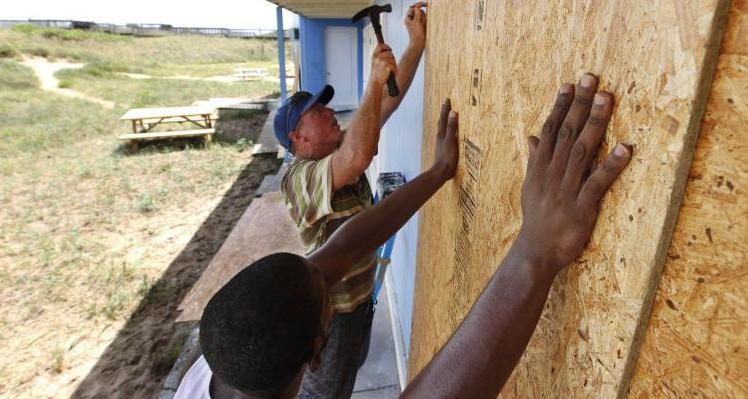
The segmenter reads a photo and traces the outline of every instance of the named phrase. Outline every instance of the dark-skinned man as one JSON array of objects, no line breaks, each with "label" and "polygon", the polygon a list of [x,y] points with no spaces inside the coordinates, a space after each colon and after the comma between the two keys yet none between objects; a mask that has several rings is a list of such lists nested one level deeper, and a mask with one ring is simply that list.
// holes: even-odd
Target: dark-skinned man
[{"label": "dark-skinned man", "polygon": [[[519,233],[504,260],[464,320],[446,344],[403,392],[402,398],[494,398],[502,388],[522,354],[535,328],[555,276],[583,252],[595,226],[600,200],[630,161],[631,149],[619,143],[596,169],[593,164],[613,109],[613,98],[609,93],[597,92],[597,78],[586,73],[576,87],[564,83],[539,137],[529,136],[529,156],[522,194],[523,221]],[[333,311],[329,297],[330,289],[367,253],[381,244],[396,231],[446,182],[454,176],[457,163],[457,115],[446,101],[441,110],[433,166],[379,203],[363,211],[343,224],[329,240],[306,258],[290,254],[274,254],[257,261],[232,278],[208,303],[200,323],[200,341],[204,356],[195,363],[182,382],[174,399],[293,398],[299,389],[305,368],[317,369]]]},{"label": "dark-skinned man", "polygon": [[[377,151],[380,129],[398,106],[408,91],[424,50],[426,27],[425,3],[414,3],[408,10],[404,21],[411,40],[397,66],[391,50],[387,45],[379,44],[372,55],[371,71],[363,97],[346,131],[341,130],[333,110],[325,106],[333,98],[334,90],[329,84],[316,94],[305,92],[296,93],[278,109],[274,121],[274,129],[279,141],[294,155],[283,178],[281,187],[284,199],[309,254],[323,244],[344,221],[372,204],[372,194],[365,172]],[[334,311],[327,342],[319,367],[305,375],[300,398],[347,398],[351,396],[358,370],[365,360],[367,354],[374,310],[372,296],[376,263],[373,250],[364,257],[330,290],[331,302]],[[390,72],[394,72],[401,95],[392,98],[387,94],[386,82]]]}]

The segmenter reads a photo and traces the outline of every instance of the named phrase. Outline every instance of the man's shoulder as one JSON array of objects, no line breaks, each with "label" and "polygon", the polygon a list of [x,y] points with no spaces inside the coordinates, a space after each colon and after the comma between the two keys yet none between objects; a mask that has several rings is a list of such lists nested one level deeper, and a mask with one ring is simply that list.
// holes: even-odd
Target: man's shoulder
[{"label": "man's shoulder", "polygon": [[[287,206],[303,206],[301,203],[316,202],[319,200],[328,200],[332,187],[331,154],[329,156],[319,159],[297,157],[291,160],[281,180],[281,191]],[[320,195],[325,193],[329,193],[326,195]]]},{"label": "man's shoulder", "polygon": [[212,376],[212,372],[209,367],[204,357],[200,356],[190,368],[182,380],[173,399],[210,399],[209,387]]},{"label": "man's shoulder", "polygon": [[320,159],[316,159],[300,157],[295,157],[291,159],[282,179],[285,180],[291,177],[300,173],[305,173],[313,169],[317,169],[322,164],[330,162],[332,154],[328,156]]}]

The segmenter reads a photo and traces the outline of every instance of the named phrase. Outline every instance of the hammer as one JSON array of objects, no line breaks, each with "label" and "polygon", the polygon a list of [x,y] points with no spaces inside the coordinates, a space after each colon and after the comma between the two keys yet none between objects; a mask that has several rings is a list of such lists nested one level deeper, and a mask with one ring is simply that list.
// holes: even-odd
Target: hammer
[{"label": "hammer", "polygon": [[[392,8],[390,4],[387,4],[382,6],[374,5],[364,8],[352,17],[352,22],[354,23],[363,18],[368,16],[369,17],[378,40],[378,43],[383,44],[384,40],[382,33],[382,30],[379,17],[381,12],[391,12]],[[394,73],[391,70],[387,82],[388,92],[391,97],[395,97],[399,95],[399,90],[396,82]]]}]

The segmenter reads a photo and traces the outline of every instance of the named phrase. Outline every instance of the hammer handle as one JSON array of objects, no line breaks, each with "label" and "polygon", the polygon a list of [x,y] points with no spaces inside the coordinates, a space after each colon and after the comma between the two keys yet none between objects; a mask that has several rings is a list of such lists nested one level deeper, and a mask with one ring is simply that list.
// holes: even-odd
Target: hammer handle
[{"label": "hammer handle", "polygon": [[[391,97],[396,97],[400,94],[395,77],[394,73],[390,72],[389,76],[387,81],[388,93]],[[383,44],[384,40],[381,29],[381,25],[378,23],[372,23],[377,39],[378,43]]]},{"label": "hammer handle", "polygon": [[387,82],[388,92],[390,96],[391,97],[396,97],[400,94],[399,91],[395,77],[394,73],[390,71],[390,73]]},{"label": "hammer handle", "polygon": [[382,44],[384,41],[383,35],[381,30],[381,26],[377,26],[378,24],[374,26],[374,30],[377,38],[378,43]]}]

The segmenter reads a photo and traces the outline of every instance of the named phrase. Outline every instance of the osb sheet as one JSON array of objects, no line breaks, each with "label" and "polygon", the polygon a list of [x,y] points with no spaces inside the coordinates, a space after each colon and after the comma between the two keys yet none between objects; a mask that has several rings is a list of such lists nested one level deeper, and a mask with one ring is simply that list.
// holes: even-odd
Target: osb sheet
[{"label": "osb sheet", "polygon": [[176,321],[188,321],[199,320],[208,301],[218,290],[242,269],[256,260],[276,252],[287,252],[304,255],[304,248],[297,230],[282,199],[280,192],[271,192],[253,200],[203,274],[187,295],[179,307],[182,312]]},{"label": "osb sheet", "polygon": [[748,310],[748,0],[734,0],[719,60],[688,183],[639,360],[632,384],[631,396],[640,398],[659,397],[748,398],[748,332],[746,325]]},{"label": "osb sheet", "polygon": [[635,145],[634,159],[603,202],[599,222],[589,246],[579,261],[557,277],[541,320],[525,354],[503,392],[508,397],[613,397],[625,395],[638,352],[640,338],[670,241],[711,80],[728,1],[582,1],[540,2],[469,0],[457,2],[441,0],[430,3],[424,126],[424,165],[431,164],[439,105],[447,95],[460,115],[461,159],[457,178],[428,203],[421,215],[416,293],[409,371],[411,378],[430,360],[463,318],[508,249],[521,224],[520,194],[527,154],[526,135],[538,133],[562,82],[575,82],[585,70],[601,76],[601,88],[614,93],[617,104],[603,150],[619,140]]}]

